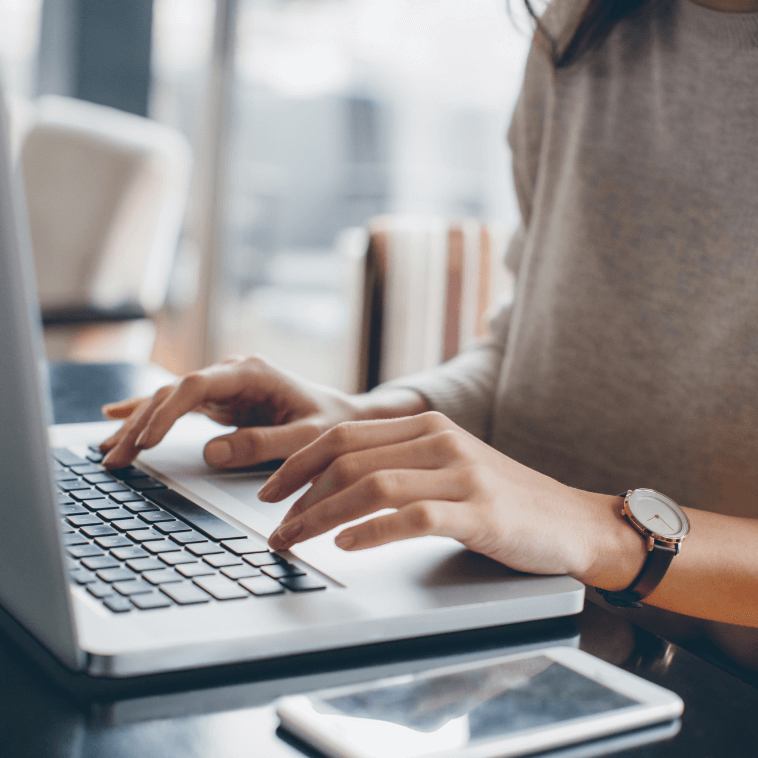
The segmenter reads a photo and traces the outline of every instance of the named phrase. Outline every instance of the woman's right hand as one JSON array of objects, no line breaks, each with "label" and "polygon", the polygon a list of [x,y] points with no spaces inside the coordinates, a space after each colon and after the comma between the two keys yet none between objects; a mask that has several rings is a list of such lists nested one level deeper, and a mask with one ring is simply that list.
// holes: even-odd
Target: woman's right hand
[{"label": "woman's right hand", "polygon": [[107,454],[102,462],[107,468],[116,469],[129,465],[140,451],[156,446],[180,417],[189,412],[199,412],[222,424],[239,427],[236,431],[213,439],[205,445],[204,456],[209,464],[222,468],[246,467],[271,460],[286,458],[340,422],[372,417],[362,396],[351,396],[339,391],[307,381],[276,367],[257,357],[230,359],[192,373],[159,390],[150,398],[134,398],[104,406],[103,412],[107,419],[127,419],[120,430],[100,445],[100,451]]}]

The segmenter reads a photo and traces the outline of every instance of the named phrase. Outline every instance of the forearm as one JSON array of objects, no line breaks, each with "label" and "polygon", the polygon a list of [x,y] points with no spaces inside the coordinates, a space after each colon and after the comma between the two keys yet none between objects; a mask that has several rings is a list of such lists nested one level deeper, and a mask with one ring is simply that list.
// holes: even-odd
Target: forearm
[{"label": "forearm", "polygon": [[[684,508],[691,524],[691,530],[661,583],[643,602],[658,607],[695,617],[758,627],[758,520],[734,517]],[[585,571],[579,571],[574,576],[589,585],[619,591],[630,585],[641,569],[647,555],[644,538],[621,516],[621,498],[584,493],[588,509],[594,510],[598,527],[590,537],[596,545],[596,561]]]}]

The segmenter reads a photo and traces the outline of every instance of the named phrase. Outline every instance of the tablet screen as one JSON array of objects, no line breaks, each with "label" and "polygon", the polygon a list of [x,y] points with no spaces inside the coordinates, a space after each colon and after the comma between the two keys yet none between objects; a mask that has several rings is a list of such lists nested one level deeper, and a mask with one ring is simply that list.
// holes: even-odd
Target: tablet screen
[{"label": "tablet screen", "polygon": [[[323,701],[340,714],[363,720],[383,722],[393,731],[391,724],[419,735],[424,732],[434,743],[433,733],[445,732],[447,740],[460,747],[505,736],[518,731],[540,727],[640,704],[544,655],[528,658],[361,692]],[[362,726],[373,732],[368,722],[364,721]]]}]

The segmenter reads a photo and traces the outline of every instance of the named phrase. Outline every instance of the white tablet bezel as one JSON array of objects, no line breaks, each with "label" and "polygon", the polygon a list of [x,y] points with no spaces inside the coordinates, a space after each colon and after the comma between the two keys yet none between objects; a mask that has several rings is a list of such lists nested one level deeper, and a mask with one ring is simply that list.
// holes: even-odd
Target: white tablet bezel
[{"label": "white tablet bezel", "polygon": [[[348,718],[343,715],[322,713],[330,707],[323,701],[383,687],[409,683],[413,681],[494,666],[508,661],[540,656],[546,656],[620,694],[640,702],[636,705],[554,724],[525,730],[503,737],[463,748],[419,754],[419,758],[488,758],[514,756],[561,747],[675,719],[683,712],[684,702],[674,693],[577,649],[565,647],[554,647],[519,655],[501,656],[490,660],[441,668],[415,675],[396,677],[282,698],[277,704],[277,713],[285,729],[332,758],[382,758],[382,754],[374,752],[348,738],[344,740],[335,734],[335,720]],[[317,702],[320,712],[314,708],[313,702]]]}]

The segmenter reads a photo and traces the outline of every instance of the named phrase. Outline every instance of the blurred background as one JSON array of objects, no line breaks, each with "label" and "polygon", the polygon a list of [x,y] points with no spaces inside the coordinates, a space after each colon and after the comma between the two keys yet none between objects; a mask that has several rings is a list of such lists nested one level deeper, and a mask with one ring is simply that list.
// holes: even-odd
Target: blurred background
[{"label": "blurred background", "polygon": [[531,28],[516,0],[510,14],[505,0],[2,0],[0,7],[0,74],[13,99],[14,149],[23,164],[49,355],[73,360],[151,360],[179,374],[231,354],[260,353],[299,374],[346,389],[355,389],[365,305],[365,256],[375,219],[416,219],[417,226],[475,221],[495,229],[489,255],[495,261],[518,217],[505,134],[522,79]]}]

